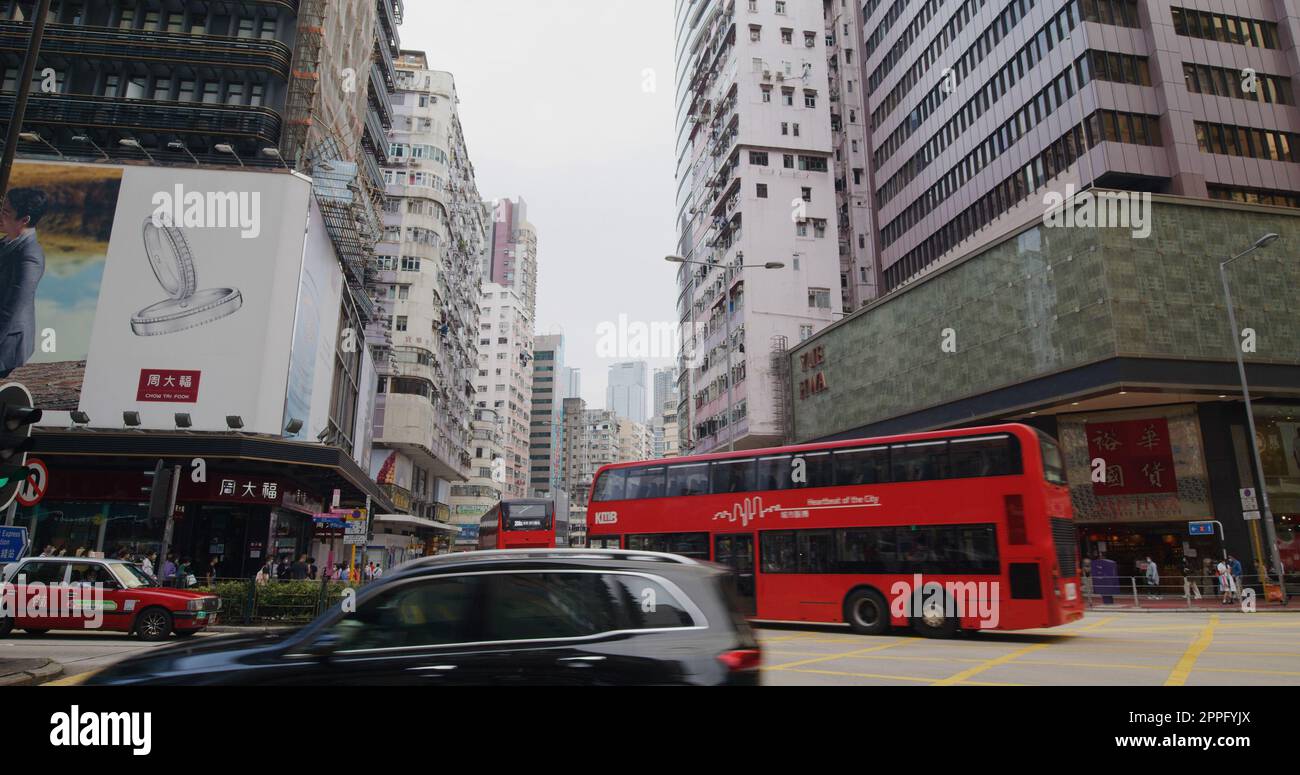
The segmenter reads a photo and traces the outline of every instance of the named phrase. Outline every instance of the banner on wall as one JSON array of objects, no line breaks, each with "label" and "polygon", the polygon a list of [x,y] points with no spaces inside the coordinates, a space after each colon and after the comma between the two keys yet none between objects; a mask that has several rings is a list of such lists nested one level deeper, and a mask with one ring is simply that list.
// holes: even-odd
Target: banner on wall
[{"label": "banner on wall", "polygon": [[[47,204],[33,230],[6,245],[0,267],[0,318],[0,373],[32,387],[37,404],[47,411],[46,424],[66,424],[66,410],[86,411],[95,427],[116,426],[125,410],[139,411],[143,428],[175,429],[174,413],[190,413],[195,430],[225,430],[227,416],[239,415],[246,431],[282,435],[296,317],[321,334],[314,343],[304,330],[293,374],[297,383],[290,402],[311,402],[299,419],[315,425],[329,397],[320,398],[322,351],[333,348],[336,260],[329,245],[316,240],[307,273],[303,265],[312,183],[301,177],[283,173],[24,162],[14,166],[9,196]],[[315,294],[299,306],[300,285]]]}]

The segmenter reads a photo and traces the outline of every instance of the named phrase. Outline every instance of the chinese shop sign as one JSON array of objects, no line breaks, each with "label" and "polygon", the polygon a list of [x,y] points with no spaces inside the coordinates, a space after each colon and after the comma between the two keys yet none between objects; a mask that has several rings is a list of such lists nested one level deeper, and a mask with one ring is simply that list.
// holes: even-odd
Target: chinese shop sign
[{"label": "chinese shop sign", "polygon": [[1178,493],[1178,486],[1167,418],[1151,418],[1137,420],[1085,424],[1089,454],[1092,460],[1104,460],[1105,482],[1093,481],[1093,494],[1100,496]]}]

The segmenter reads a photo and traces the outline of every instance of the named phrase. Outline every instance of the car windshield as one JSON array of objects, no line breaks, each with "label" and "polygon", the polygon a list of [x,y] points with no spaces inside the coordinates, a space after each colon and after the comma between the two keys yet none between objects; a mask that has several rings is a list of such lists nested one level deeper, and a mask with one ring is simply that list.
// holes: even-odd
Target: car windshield
[{"label": "car windshield", "polygon": [[157,582],[134,565],[123,563],[115,563],[108,566],[117,580],[127,589],[158,586]]}]

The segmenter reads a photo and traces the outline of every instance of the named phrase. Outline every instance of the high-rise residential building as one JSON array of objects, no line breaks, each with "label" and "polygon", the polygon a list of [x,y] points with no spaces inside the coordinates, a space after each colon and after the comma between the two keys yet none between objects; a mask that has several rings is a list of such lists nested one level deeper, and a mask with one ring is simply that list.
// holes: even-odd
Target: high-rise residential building
[{"label": "high-rise residential building", "polygon": [[671,401],[675,406],[678,400],[678,391],[677,387],[678,369],[672,366],[655,369],[653,373],[653,401],[651,405],[651,418],[661,417],[663,405]]},{"label": "high-rise residential building", "polygon": [[503,458],[501,417],[495,409],[474,409],[471,445],[473,464],[470,477],[466,483],[454,484],[450,487],[451,523],[459,529],[454,542],[454,548],[459,551],[472,551],[478,548],[478,532],[481,517],[501,499],[502,485],[499,474]]},{"label": "high-rise residential building", "polygon": [[562,383],[564,367],[564,337],[560,335],[535,336],[533,353],[532,394],[530,438],[530,490],[535,497],[553,497],[564,488],[561,468],[564,388]]},{"label": "high-rise residential building", "polygon": [[[839,244],[842,304],[845,311],[855,310],[875,299],[879,294],[878,264],[875,260],[875,229],[871,206],[871,175],[868,124],[862,66],[864,44],[861,3],[841,0],[823,0],[828,65],[830,117],[833,140],[833,167],[836,198],[836,221]],[[806,327],[801,330],[800,338],[809,333]]]},{"label": "high-rise residential building", "polygon": [[787,432],[783,371],[773,369],[773,355],[832,322],[844,306],[834,165],[833,103],[823,4],[817,0],[676,0],[676,21],[679,256],[699,264],[683,264],[678,273],[678,319],[692,333],[682,349],[684,441],[698,453],[729,446],[748,448],[780,443]]},{"label": "high-rise residential building", "polygon": [[650,426],[622,417],[615,416],[617,424],[617,462],[634,462],[652,459],[654,453],[654,443],[653,434]]},{"label": "high-rise residential building", "polygon": [[588,437],[586,425],[587,410],[585,401],[578,395],[562,400],[561,472],[564,488],[569,496],[571,525],[579,521],[584,522],[592,481],[590,475],[595,470],[590,468]]},{"label": "high-rise residential building", "polygon": [[488,215],[478,194],[458,113],[455,83],[451,73],[430,69],[424,52],[403,50],[397,60],[397,93],[384,173],[388,195],[384,209],[384,235],[377,249],[378,273],[371,292],[379,312],[368,336],[379,358],[380,389],[375,420],[377,440],[371,468],[377,471],[392,457],[399,473],[410,469],[410,490],[394,487],[395,497],[416,516],[444,519],[448,516],[448,486],[469,478],[475,465],[468,454],[475,395],[471,380],[478,363],[479,256],[486,246]]},{"label": "high-rise residential building", "polygon": [[504,478],[502,483],[503,496],[509,499],[528,497],[532,394],[533,388],[533,313],[513,288],[490,282],[481,285],[478,368],[474,381],[478,407],[494,409],[500,414],[502,431],[501,442]]},{"label": "high-rise residential building", "polygon": [[535,314],[538,261],[538,241],[536,229],[527,219],[527,204],[522,197],[515,200],[503,199],[493,203],[493,217],[490,252],[485,255],[484,279],[505,286],[514,290],[531,314]]},{"label": "high-rise residential building", "polygon": [[640,361],[615,364],[609,367],[606,395],[606,408],[619,416],[644,424],[647,418],[647,363]]}]

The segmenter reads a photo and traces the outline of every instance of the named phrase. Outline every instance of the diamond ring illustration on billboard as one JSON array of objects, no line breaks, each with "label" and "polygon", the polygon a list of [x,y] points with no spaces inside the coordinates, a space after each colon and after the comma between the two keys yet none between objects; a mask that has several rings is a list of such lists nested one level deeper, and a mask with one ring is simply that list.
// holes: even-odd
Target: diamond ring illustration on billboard
[{"label": "diamond ring illustration on billboard", "polygon": [[138,336],[157,336],[175,333],[207,324],[232,315],[242,307],[243,297],[238,289],[224,288],[197,290],[197,275],[193,253],[181,228],[160,223],[151,215],[144,223],[143,236],[146,253],[154,275],[169,298],[149,306],[135,314],[131,321],[132,331]]}]

